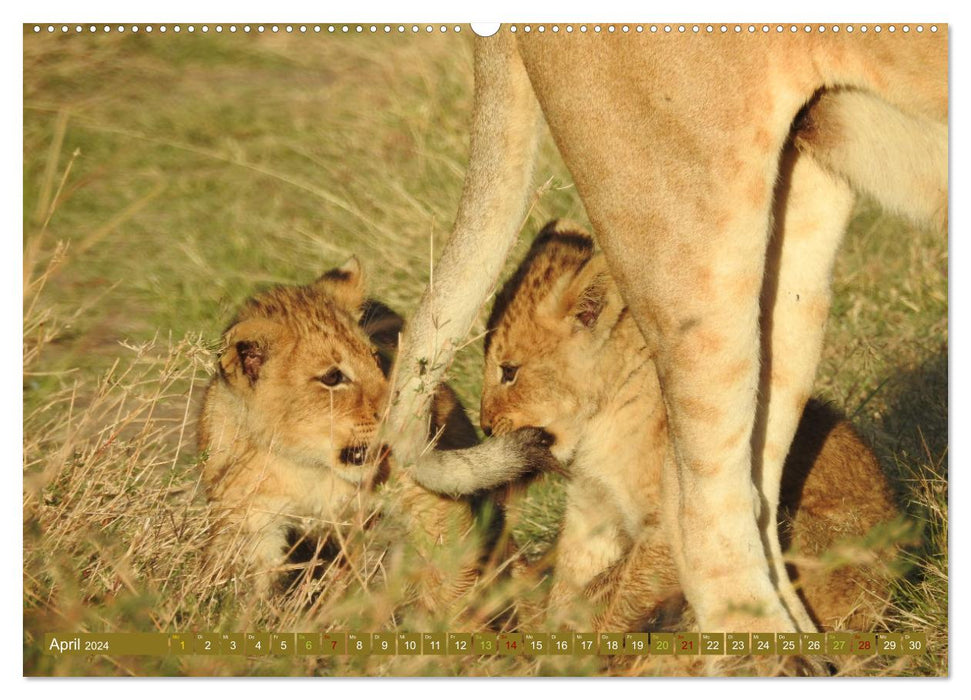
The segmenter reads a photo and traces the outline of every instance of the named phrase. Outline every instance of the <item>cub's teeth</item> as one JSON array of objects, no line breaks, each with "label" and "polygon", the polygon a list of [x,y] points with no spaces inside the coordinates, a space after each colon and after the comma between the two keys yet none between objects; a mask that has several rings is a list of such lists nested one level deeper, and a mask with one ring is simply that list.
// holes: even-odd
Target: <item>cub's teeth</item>
[{"label": "cub's teeth", "polygon": [[363,445],[357,445],[359,446],[347,447],[341,450],[340,457],[340,461],[345,464],[349,464],[359,466],[363,465],[367,461],[368,451],[367,446]]}]

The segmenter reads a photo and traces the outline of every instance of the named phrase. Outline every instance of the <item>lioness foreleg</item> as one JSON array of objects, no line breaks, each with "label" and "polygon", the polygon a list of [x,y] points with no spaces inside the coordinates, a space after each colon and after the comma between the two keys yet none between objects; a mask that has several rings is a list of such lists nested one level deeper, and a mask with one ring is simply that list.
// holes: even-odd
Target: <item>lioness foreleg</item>
[{"label": "lioness foreleg", "polygon": [[[677,221],[669,217],[679,182],[668,182],[673,191],[650,194],[660,210],[633,219],[656,222],[650,231],[638,230],[628,221],[601,220],[590,206],[595,225],[599,225],[606,254],[645,336],[656,344],[659,377],[668,414],[673,448],[665,468],[675,470],[676,478],[666,497],[675,499],[674,551],[687,597],[704,629],[786,631],[795,627],[773,583],[757,520],[759,498],[753,479],[751,438],[756,411],[760,366],[759,304],[777,159],[769,152],[760,164],[752,163],[731,180],[703,190],[710,198],[706,206],[679,211]],[[633,254],[635,246],[652,252],[646,261]]]}]

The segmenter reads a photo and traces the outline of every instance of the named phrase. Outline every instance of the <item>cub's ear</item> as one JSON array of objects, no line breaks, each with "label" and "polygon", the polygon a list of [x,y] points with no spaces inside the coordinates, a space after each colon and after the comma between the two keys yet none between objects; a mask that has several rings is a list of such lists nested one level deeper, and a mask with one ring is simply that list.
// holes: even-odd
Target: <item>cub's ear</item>
[{"label": "cub's ear", "polygon": [[568,309],[562,308],[564,293],[577,271],[582,269],[594,255],[594,246],[592,237],[576,224],[568,220],[559,219],[548,222],[537,235],[519,267],[497,296],[487,327],[492,329],[498,326],[506,310],[514,299],[521,297],[530,298],[539,290],[541,295],[535,306],[535,316],[538,321],[557,327],[562,327],[563,315]]},{"label": "cub's ear", "polygon": [[352,256],[340,266],[326,272],[317,279],[315,283],[318,287],[325,290],[347,311],[351,312],[354,316],[358,316],[365,299],[365,276],[360,262],[356,256]]},{"label": "cub's ear", "polygon": [[548,222],[539,232],[533,242],[533,248],[544,246],[552,242],[570,245],[580,250],[587,250],[592,251],[593,245],[592,236],[580,225],[570,219],[555,219]]},{"label": "cub's ear", "polygon": [[594,253],[593,239],[581,226],[567,219],[556,219],[547,223],[535,237],[520,267],[524,274],[526,269],[547,263],[554,264],[558,261],[568,260],[578,264],[590,258]]},{"label": "cub's ear", "polygon": [[587,329],[597,334],[608,332],[616,323],[624,306],[615,282],[609,272],[604,256],[600,253],[591,258],[568,283],[560,299],[559,307],[560,313],[567,317],[572,317],[575,330]]},{"label": "cub's ear", "polygon": [[388,377],[397,351],[399,336],[403,330],[404,324],[404,319],[392,309],[379,301],[368,298],[361,307],[361,315],[358,321],[359,325],[379,351],[379,363],[385,376]]},{"label": "cub's ear", "polygon": [[263,319],[250,319],[235,324],[223,336],[224,348],[219,360],[220,372],[229,384],[238,389],[253,387],[258,380],[265,364],[271,354],[282,329],[276,323]]}]

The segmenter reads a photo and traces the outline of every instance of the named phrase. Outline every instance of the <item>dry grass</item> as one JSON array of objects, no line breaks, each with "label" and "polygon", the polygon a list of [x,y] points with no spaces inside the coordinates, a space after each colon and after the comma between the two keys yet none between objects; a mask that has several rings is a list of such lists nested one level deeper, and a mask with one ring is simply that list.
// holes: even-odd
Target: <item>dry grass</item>
[{"label": "dry grass", "polygon": [[[409,583],[422,569],[388,547],[402,525],[389,517],[368,536],[345,545],[353,566],[302,579],[288,596],[242,605],[236,595],[241,584],[201,561],[210,523],[199,483],[193,425],[219,333],[240,301],[266,283],[306,281],[354,253],[367,263],[373,294],[405,314],[412,312],[456,210],[464,170],[472,61],[466,37],[244,36],[33,36],[24,38],[24,672],[33,675],[283,674],[288,675],[438,675],[683,674],[699,668],[651,659],[604,669],[596,659],[466,659],[452,657],[228,660],[196,657],[55,659],[40,653],[36,642],[46,631],[271,631],[484,629],[493,615],[525,592],[501,586],[481,586],[463,603],[462,618],[421,619],[408,605]],[[911,553],[913,567],[894,594],[887,629],[927,631],[933,653],[916,661],[847,666],[842,673],[930,675],[947,674],[947,242],[880,214],[862,203],[837,270],[837,296],[818,389],[849,413],[876,445],[910,512],[925,523],[922,545]],[[554,215],[585,220],[568,175],[547,140],[540,163],[537,202],[524,230],[531,234]],[[538,554],[553,540],[562,506],[562,486],[553,478],[537,485],[518,541]],[[454,382],[476,419],[482,346],[474,342],[455,364]],[[772,672],[748,663],[732,673]]]}]

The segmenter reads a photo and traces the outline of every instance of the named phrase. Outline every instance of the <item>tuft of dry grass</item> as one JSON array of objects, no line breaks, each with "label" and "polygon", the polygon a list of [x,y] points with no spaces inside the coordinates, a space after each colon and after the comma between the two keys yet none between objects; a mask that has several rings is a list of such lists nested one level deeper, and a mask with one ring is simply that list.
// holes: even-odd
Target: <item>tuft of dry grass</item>
[{"label": "tuft of dry grass", "polygon": [[[471,52],[463,36],[262,36],[24,35],[24,440],[23,489],[24,673],[32,675],[675,675],[713,671],[694,662],[651,658],[609,663],[589,658],[342,657],[338,658],[63,657],[41,654],[37,642],[48,631],[473,631],[503,627],[517,603],[542,600],[542,584],[487,580],[468,594],[456,611],[423,617],[410,604],[414,580],[426,574],[425,564],[394,546],[401,532],[392,492],[376,496],[373,508],[386,514],[377,526],[340,544],[347,565],[299,571],[288,594],[261,601],[243,601],[244,584],[202,556],[211,526],[195,448],[195,419],[220,332],[241,300],[268,283],[305,282],[354,253],[365,262],[373,295],[407,316],[414,308],[454,217],[464,173],[471,94]],[[910,571],[895,590],[885,625],[889,631],[926,630],[932,653],[914,660],[851,662],[839,670],[846,675],[947,675],[947,242],[885,215],[863,201],[852,223],[836,273],[836,298],[817,389],[849,413],[875,445],[909,513],[925,524],[920,544],[909,553]],[[586,221],[568,173],[547,138],[538,167],[536,199],[510,270],[543,222],[556,216]],[[561,480],[551,476],[536,483],[515,540],[538,557],[554,541],[564,501]],[[481,343],[472,342],[452,367],[453,382],[475,421],[481,373]],[[714,670],[748,676],[779,671],[744,660]]]}]

